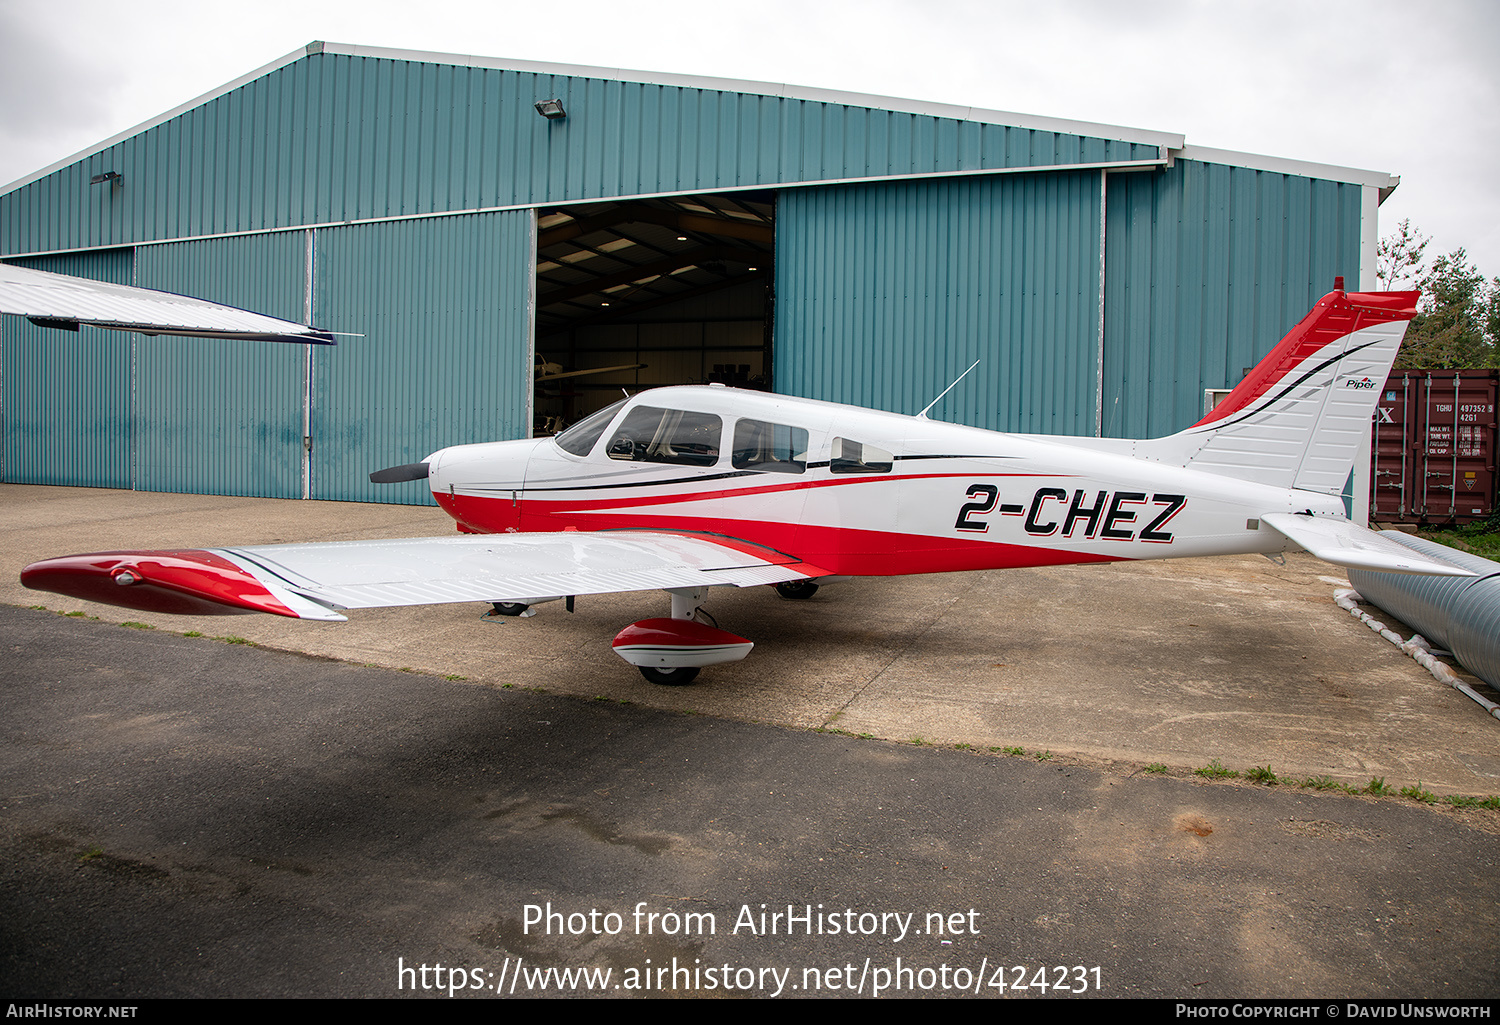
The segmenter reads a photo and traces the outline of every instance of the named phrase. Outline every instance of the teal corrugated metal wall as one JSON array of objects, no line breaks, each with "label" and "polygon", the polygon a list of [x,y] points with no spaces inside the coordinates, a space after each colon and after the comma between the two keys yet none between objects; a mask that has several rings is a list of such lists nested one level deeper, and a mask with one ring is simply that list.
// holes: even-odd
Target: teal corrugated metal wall
[{"label": "teal corrugated metal wall", "polygon": [[312,498],[430,504],[425,482],[372,486],[366,476],[374,469],[417,461],[444,445],[525,437],[529,434],[531,312],[529,306],[534,246],[534,214],[526,210],[429,220],[392,222],[318,230],[315,263],[317,324],[331,330],[363,334],[314,352]]},{"label": "teal corrugated metal wall", "polygon": [[[359,334],[313,352],[311,498],[431,504],[425,484],[370,485],[370,470],[418,460],[446,444],[527,437],[530,393],[531,293],[534,214],[525,210],[323,229],[314,233],[314,318],[322,327]],[[19,317],[4,318],[4,479],[14,482],[71,484],[196,493],[298,498],[302,493],[306,352],[303,346],[139,336],[86,328],[79,334],[35,327]],[[130,250],[22,261],[42,269],[127,283],[169,290],[302,321],[307,283],[305,231],[145,246],[133,258]]]},{"label": "teal corrugated metal wall", "polygon": [[[136,488],[142,490],[294,498],[302,495],[304,365],[306,357],[304,346],[256,342],[159,337],[142,340],[138,347],[135,414]],[[295,321],[303,320],[306,284],[305,233],[291,232],[142,247],[137,254],[137,285],[189,295]]]},{"label": "teal corrugated metal wall", "polygon": [[[859,177],[1157,158],[1156,146],[807,100],[726,91],[321,53],[307,56],[0,198],[0,246],[6,254],[89,247],[457,210]],[[546,121],[533,110],[535,100],[562,97],[569,117]],[[90,175],[110,170],[123,174],[123,186],[90,186]]]},{"label": "teal corrugated metal wall", "polygon": [[[38,327],[19,316],[0,316],[0,419],[4,419],[3,480],[16,483],[59,484],[122,488],[131,488],[132,354],[138,336],[86,327],[77,332]],[[16,262],[36,269],[122,284],[132,283],[132,251],[128,249],[27,259]]]},{"label": "teal corrugated metal wall", "polygon": [[911,413],[921,410],[976,359],[984,361],[932,411],[934,417],[997,430],[1071,434],[1092,433],[1097,332],[1099,173],[1058,172],[796,190],[781,194],[777,215],[775,382],[779,392]]},{"label": "teal corrugated metal wall", "polygon": [[1108,175],[1103,435],[1118,437],[1154,437],[1179,431],[1202,418],[1203,389],[1233,387],[1246,369],[1256,364],[1343,274],[1352,289],[1359,282],[1360,186],[1191,160],[1178,160],[1171,170]]}]

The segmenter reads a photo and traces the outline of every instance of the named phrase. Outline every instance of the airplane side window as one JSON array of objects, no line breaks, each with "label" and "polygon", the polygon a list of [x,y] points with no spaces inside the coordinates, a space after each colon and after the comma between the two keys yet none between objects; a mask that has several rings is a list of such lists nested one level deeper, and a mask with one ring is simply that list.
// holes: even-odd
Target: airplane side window
[{"label": "airplane side window", "polygon": [[575,455],[584,456],[588,454],[620,409],[628,400],[622,399],[592,414],[568,428],[554,438],[555,442],[566,451]]},{"label": "airplane side window", "polygon": [[830,464],[830,472],[836,474],[882,473],[890,472],[893,466],[893,457],[891,453],[877,447],[848,439],[836,437],[833,441]]},{"label": "airplane side window", "polygon": [[732,464],[735,468],[799,474],[805,472],[808,441],[808,431],[801,428],[740,418],[735,428]]},{"label": "airplane side window", "polygon": [[718,460],[722,421],[717,415],[689,411],[669,410],[656,407],[639,406],[631,410],[620,425],[612,431],[607,453],[612,459],[698,466],[713,466]]}]

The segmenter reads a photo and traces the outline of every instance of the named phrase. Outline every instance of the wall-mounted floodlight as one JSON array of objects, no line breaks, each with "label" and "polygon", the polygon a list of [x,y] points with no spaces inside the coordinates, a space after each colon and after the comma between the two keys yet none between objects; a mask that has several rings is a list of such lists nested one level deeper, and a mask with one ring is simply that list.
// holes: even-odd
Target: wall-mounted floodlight
[{"label": "wall-mounted floodlight", "polygon": [[95,185],[107,183],[112,183],[118,185],[123,185],[123,176],[118,172],[112,170],[101,174],[96,174],[92,176],[90,184]]},{"label": "wall-mounted floodlight", "polygon": [[540,115],[549,120],[557,120],[566,118],[567,114],[560,99],[537,101],[534,106]]}]

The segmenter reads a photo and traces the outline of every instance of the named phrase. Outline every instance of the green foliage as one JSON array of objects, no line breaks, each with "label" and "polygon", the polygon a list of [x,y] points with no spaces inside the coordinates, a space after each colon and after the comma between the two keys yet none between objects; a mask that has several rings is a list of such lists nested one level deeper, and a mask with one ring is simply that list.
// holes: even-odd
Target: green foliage
[{"label": "green foliage", "polygon": [[1435,803],[1437,799],[1435,795],[1424,789],[1419,781],[1416,785],[1404,787],[1399,792],[1403,796],[1422,803],[1431,804]]},{"label": "green foliage", "polygon": [[1145,766],[1143,772],[1154,774],[1164,774],[1168,772],[1168,767],[1162,763],[1152,763]]},{"label": "green foliage", "polygon": [[1004,754],[1008,756],[1024,756],[1025,752],[1024,748],[1019,746],[1007,746],[1002,749]]},{"label": "green foliage", "polygon": [[1422,292],[1417,315],[1412,321],[1395,364],[1397,369],[1445,369],[1500,367],[1500,277],[1486,279],[1462,247],[1427,264],[1425,252],[1430,240],[1403,220],[1396,231],[1382,239],[1377,246],[1377,277],[1386,289],[1417,288]]},{"label": "green foliage", "polygon": [[1214,758],[1207,766],[1194,770],[1194,774],[1210,779],[1236,778],[1240,776],[1240,772],[1226,768],[1222,765],[1219,759]]},{"label": "green foliage", "polygon": [[1419,536],[1491,559],[1500,559],[1500,510],[1496,510],[1487,520],[1440,531],[1422,531]]},{"label": "green foliage", "polygon": [[1252,782],[1262,783],[1266,785],[1275,785],[1280,781],[1269,765],[1262,767],[1256,767],[1246,771],[1245,777]]},{"label": "green foliage", "polygon": [[1395,792],[1393,788],[1386,784],[1384,777],[1373,777],[1364,789],[1364,792],[1376,796],[1389,796]]}]

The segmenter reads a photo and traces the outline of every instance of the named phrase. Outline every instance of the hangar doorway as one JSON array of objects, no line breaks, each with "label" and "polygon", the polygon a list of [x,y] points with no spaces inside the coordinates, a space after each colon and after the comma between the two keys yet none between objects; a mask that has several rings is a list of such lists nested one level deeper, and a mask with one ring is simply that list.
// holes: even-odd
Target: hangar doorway
[{"label": "hangar doorway", "polygon": [[775,193],[756,191],[540,208],[537,225],[534,435],[549,435],[620,398],[622,388],[632,393],[656,386],[715,382],[770,391]]}]

